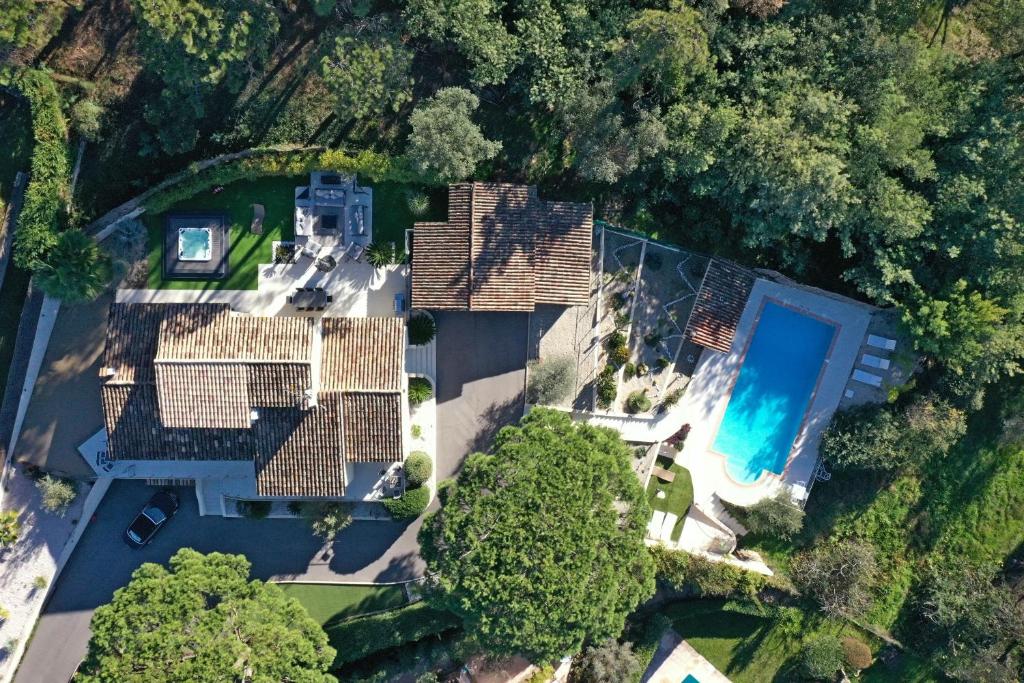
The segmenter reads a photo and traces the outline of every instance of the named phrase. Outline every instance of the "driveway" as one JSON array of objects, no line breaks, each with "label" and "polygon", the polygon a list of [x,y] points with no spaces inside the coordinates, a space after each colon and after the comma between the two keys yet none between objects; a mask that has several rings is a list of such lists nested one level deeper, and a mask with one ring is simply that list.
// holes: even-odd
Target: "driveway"
[{"label": "driveway", "polygon": [[115,481],[111,487],[59,579],[17,673],[15,683],[66,682],[86,653],[92,610],[112,600],[113,592],[128,582],[133,571],[144,562],[165,563],[180,547],[191,547],[203,552],[242,553],[252,562],[252,576],[263,579],[294,579],[354,582],[387,582],[407,580],[423,574],[416,536],[420,523],[410,525],[377,521],[355,522],[338,536],[330,558],[320,556],[320,544],[302,520],[273,519],[259,520],[199,517],[193,489],[180,488],[181,509],[150,545],[141,550],[130,550],[121,539],[121,533],[155,489],[139,481]]},{"label": "driveway", "polygon": [[516,422],[523,415],[528,318],[526,314],[502,313],[434,312],[437,325],[437,417],[438,437],[437,476],[439,480],[455,476],[466,456],[471,452],[488,450],[498,429],[504,425]]}]

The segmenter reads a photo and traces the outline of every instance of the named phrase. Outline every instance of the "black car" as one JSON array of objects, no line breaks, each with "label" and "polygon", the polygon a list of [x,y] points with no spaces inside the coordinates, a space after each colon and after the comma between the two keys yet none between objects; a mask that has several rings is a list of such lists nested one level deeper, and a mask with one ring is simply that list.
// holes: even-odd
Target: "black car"
[{"label": "black car", "polygon": [[150,542],[158,530],[177,512],[179,504],[178,497],[173,493],[165,491],[155,493],[126,530],[124,535],[125,543],[134,548],[142,548]]}]

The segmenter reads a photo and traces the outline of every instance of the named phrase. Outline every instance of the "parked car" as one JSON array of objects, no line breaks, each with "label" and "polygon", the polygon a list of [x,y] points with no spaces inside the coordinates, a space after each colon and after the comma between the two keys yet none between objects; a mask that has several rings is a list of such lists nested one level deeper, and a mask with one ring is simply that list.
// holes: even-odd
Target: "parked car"
[{"label": "parked car", "polygon": [[125,531],[124,538],[126,543],[133,548],[141,548],[148,544],[156,534],[177,511],[179,506],[179,499],[174,493],[167,491],[160,491],[154,494]]}]

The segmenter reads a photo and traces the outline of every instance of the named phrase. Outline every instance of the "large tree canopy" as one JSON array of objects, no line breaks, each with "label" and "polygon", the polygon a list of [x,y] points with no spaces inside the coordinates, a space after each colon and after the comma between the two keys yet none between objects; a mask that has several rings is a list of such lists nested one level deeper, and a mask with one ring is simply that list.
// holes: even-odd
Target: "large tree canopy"
[{"label": "large tree canopy", "polygon": [[462,617],[466,627],[490,652],[520,653],[541,662],[579,651],[585,641],[619,636],[627,614],[654,590],[652,562],[642,540],[650,510],[639,482],[630,465],[630,450],[614,431],[574,422],[563,412],[537,408],[516,425],[500,430],[491,455],[471,454],[440,510],[425,521],[420,537],[424,556],[436,578],[435,598]]},{"label": "large tree canopy", "polygon": [[104,681],[151,683],[162,681],[181,683],[248,681],[267,683],[327,683],[334,679],[326,673],[335,656],[322,629],[296,600],[286,597],[278,586],[248,579],[250,565],[244,556],[213,553],[205,556],[191,549],[181,549],[170,559],[170,569],[148,562],[135,571],[129,584],[115,592],[112,602],[96,610],[91,623],[92,636],[86,658],[76,679],[90,683]]}]

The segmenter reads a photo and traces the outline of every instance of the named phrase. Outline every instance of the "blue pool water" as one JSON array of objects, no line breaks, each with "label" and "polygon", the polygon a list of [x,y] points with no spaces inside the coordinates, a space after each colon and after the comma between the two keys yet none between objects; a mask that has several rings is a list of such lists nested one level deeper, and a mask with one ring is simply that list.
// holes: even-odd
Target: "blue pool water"
[{"label": "blue pool water", "polygon": [[836,327],[768,301],[764,307],[738,376],[712,448],[726,457],[727,472],[739,483],[753,483],[764,470],[781,475],[800,428],[833,337]]},{"label": "blue pool water", "polygon": [[698,679],[696,678],[691,674],[688,674],[685,679],[683,679],[682,683],[699,683]]},{"label": "blue pool water", "polygon": [[183,260],[198,261],[211,260],[211,231],[207,228],[179,228],[179,259]]}]

